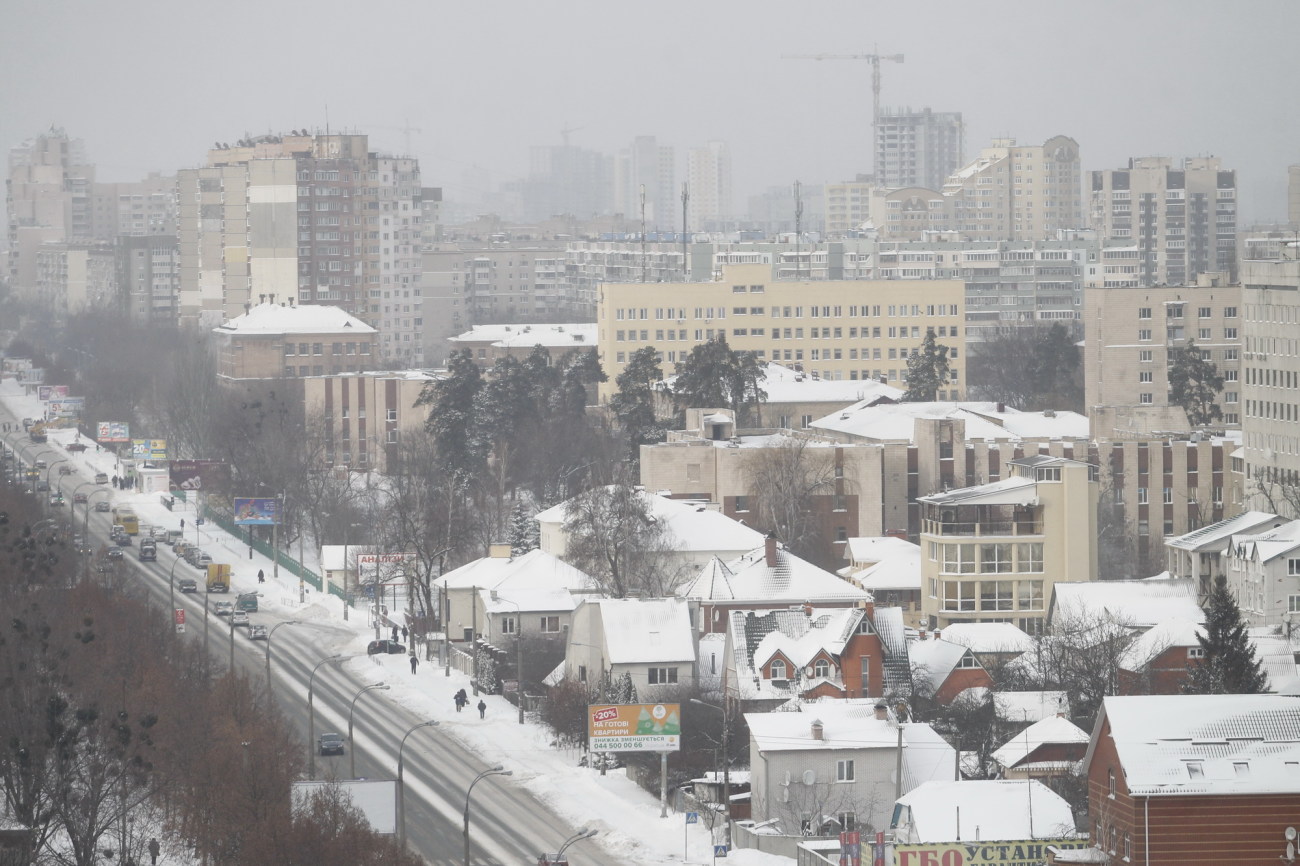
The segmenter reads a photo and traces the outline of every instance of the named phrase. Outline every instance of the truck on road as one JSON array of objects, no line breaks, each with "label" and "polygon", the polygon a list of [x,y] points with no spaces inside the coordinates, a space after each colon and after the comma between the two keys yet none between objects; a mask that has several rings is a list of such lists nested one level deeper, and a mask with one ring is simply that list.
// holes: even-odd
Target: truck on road
[{"label": "truck on road", "polygon": [[139,521],[138,517],[131,506],[127,505],[120,505],[112,508],[112,522],[116,525],[121,525],[128,535],[136,536],[139,532]]},{"label": "truck on road", "polygon": [[143,539],[140,543],[138,553],[138,557],[140,561],[156,561],[157,555],[157,551],[156,542],[151,539]]},{"label": "truck on road", "polygon": [[213,563],[208,565],[207,570],[206,588],[208,592],[215,592],[224,593],[230,590],[230,576],[231,566],[227,564]]}]

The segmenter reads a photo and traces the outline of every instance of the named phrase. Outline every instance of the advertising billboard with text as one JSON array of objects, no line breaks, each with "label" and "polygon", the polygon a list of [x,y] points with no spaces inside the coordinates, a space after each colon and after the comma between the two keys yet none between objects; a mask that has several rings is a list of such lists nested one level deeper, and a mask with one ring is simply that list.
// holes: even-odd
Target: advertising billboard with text
[{"label": "advertising billboard with text", "polygon": [[588,706],[588,746],[591,751],[646,751],[659,752],[680,750],[681,731],[680,704],[606,704]]},{"label": "advertising billboard with text", "polygon": [[129,430],[129,424],[124,422],[98,422],[96,440],[102,443],[107,442],[119,443],[130,441]]},{"label": "advertising billboard with text", "polygon": [[895,844],[895,866],[1041,866],[1047,859],[1049,846],[1059,849],[1089,848],[1089,840],[1081,838],[1064,838],[1017,841],[932,843],[928,844]]},{"label": "advertising billboard with text", "polygon": [[228,492],[230,485],[230,472],[229,465],[223,461],[203,459],[171,460],[169,466],[170,488],[183,491]]},{"label": "advertising billboard with text", "polygon": [[234,498],[234,522],[238,525],[273,525],[279,523],[279,500],[274,498]]}]

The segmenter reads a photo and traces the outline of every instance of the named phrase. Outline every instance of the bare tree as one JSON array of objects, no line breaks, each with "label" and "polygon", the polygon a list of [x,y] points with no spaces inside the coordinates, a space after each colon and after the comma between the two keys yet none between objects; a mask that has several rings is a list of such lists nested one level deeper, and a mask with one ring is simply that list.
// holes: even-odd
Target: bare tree
[{"label": "bare tree", "polygon": [[784,437],[780,445],[765,449],[748,467],[747,487],[761,528],[775,532],[794,554],[811,559],[818,559],[815,553],[821,535],[815,499],[835,496],[837,483],[844,480],[836,478],[833,449],[816,446],[807,437]]},{"label": "bare tree", "polygon": [[670,593],[683,577],[675,553],[676,543],[667,526],[655,518],[642,491],[625,484],[613,484],[592,489],[567,502],[564,529],[568,537],[565,560],[592,577],[603,592],[615,599],[637,595],[645,597],[662,597]]}]

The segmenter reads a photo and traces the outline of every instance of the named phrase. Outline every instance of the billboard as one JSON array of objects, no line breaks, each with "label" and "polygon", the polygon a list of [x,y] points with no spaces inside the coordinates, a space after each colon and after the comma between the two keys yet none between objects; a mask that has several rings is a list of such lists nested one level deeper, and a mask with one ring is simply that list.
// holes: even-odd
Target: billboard
[{"label": "billboard", "polygon": [[895,844],[895,866],[1040,866],[1047,861],[1049,846],[1061,849],[1089,848],[1090,842],[1085,838],[1064,838],[1017,841],[932,843],[926,844]]},{"label": "billboard", "polygon": [[130,442],[129,425],[123,422],[98,422],[96,439],[100,442]]},{"label": "billboard", "polygon": [[132,453],[133,459],[151,461],[166,461],[166,439],[131,439]]},{"label": "billboard", "polygon": [[234,523],[238,525],[273,525],[279,523],[279,500],[274,498],[234,498]]},{"label": "billboard", "polygon": [[203,459],[196,460],[171,460],[169,466],[170,488],[185,491],[210,491],[224,492],[230,488],[230,472],[229,465],[223,461]]},{"label": "billboard", "polygon": [[64,397],[62,398],[52,398],[48,403],[48,411],[52,416],[61,417],[73,417],[79,415],[84,409],[85,397]]},{"label": "billboard", "polygon": [[47,402],[51,400],[59,400],[68,397],[68,386],[40,385],[37,390],[37,397],[43,402]]},{"label": "billboard", "polygon": [[588,706],[588,746],[592,752],[621,751],[676,751],[680,749],[680,704],[605,704]]},{"label": "billboard", "polygon": [[371,553],[356,555],[356,562],[362,568],[369,566],[373,568],[377,567],[385,571],[395,571],[407,565],[412,565],[416,563],[416,555],[412,553],[378,554]]}]

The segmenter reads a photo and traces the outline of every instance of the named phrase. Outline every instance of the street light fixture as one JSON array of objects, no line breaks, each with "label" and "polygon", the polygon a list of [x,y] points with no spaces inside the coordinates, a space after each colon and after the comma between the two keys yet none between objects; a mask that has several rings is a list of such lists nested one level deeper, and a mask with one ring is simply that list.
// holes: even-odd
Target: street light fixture
[{"label": "street light fixture", "polygon": [[730,785],[729,770],[730,762],[728,750],[728,735],[730,724],[729,714],[724,707],[702,701],[696,698],[689,698],[691,703],[717,710],[722,713],[723,721],[722,738],[724,829],[724,842],[728,849],[731,849],[732,839],[731,828]]},{"label": "street light fixture", "polygon": [[566,840],[558,850],[553,858],[545,858],[557,863],[563,862],[563,856],[568,847],[577,842],[594,837],[599,832],[595,829],[582,828],[578,833]]},{"label": "street light fixture", "polygon": [[408,729],[403,737],[399,746],[399,756],[397,774],[397,785],[399,832],[399,845],[404,851],[406,847],[406,829],[404,796],[403,753],[404,746],[408,737],[417,730],[424,727],[435,727],[440,724],[435,719],[419,723]]},{"label": "street light fixture", "polygon": [[309,738],[308,742],[309,760],[309,779],[315,780],[315,767],[316,747],[314,731],[314,678],[320,667],[326,664],[343,660],[345,656],[337,654],[321,660],[314,667],[309,678],[308,702],[309,714]]},{"label": "street light fixture", "polygon": [[271,702],[272,694],[271,659],[271,642],[274,634],[277,629],[283,626],[290,625],[290,626],[303,624],[299,621],[293,620],[278,622],[270,628],[267,635],[265,654],[267,686],[268,692],[268,707]]},{"label": "street light fixture", "polygon": [[[49,464],[46,469],[46,481],[47,493],[52,493],[54,490],[50,483],[51,477],[51,473],[55,466],[68,462],[66,458],[57,460]],[[58,492],[61,493],[61,485]]]},{"label": "street light fixture", "polygon": [[176,610],[174,597],[175,593],[174,575],[175,567],[183,558],[180,554],[176,554],[173,564],[169,570],[169,575],[168,579],[169,583],[170,613],[174,616]]},{"label": "street light fixture", "polygon": [[479,773],[470,784],[467,790],[463,815],[464,858],[462,866],[470,866],[470,837],[469,833],[470,823],[470,796],[475,785],[481,780],[487,777],[496,775],[505,776],[511,776],[513,771],[505,770],[500,764],[494,767]]},{"label": "street light fixture", "polygon": [[355,764],[355,752],[353,735],[354,711],[358,699],[367,692],[375,690],[387,690],[391,687],[384,682],[363,687],[353,698],[350,706],[348,720],[348,747],[350,763],[350,778],[356,779]]}]

